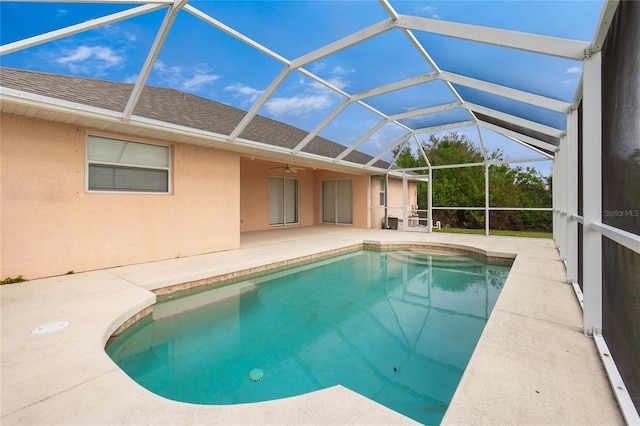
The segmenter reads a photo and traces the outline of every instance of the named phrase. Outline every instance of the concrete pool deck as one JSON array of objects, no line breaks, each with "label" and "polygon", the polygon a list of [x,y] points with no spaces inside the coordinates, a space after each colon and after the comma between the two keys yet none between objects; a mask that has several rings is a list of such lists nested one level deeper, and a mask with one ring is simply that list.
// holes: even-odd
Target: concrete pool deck
[{"label": "concrete pool deck", "polygon": [[[171,401],[151,393],[136,384],[110,360],[103,349],[108,338],[124,321],[154,302],[156,296],[151,290],[263,266],[373,241],[383,243],[432,243],[467,246],[484,252],[517,254],[516,260],[442,424],[612,424],[624,424],[592,339],[583,335],[580,308],[552,240],[452,234],[429,234],[381,230],[364,230],[332,225],[246,233],[241,236],[241,247],[236,250],[48,278],[0,287],[1,319],[0,423],[4,425],[187,424],[411,424],[415,422],[340,386],[283,400],[231,406],[202,406]],[[53,333],[32,334],[32,330],[45,324],[69,320],[70,326]]]}]

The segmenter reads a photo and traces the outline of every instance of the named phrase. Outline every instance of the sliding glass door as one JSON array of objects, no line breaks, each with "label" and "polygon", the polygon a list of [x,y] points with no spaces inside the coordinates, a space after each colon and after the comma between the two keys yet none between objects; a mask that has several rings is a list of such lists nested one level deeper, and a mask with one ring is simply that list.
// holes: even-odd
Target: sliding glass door
[{"label": "sliding glass door", "polygon": [[342,180],[322,181],[322,220],[324,223],[353,224],[352,209],[353,205],[352,196],[352,179],[346,179]]},{"label": "sliding glass door", "polygon": [[298,181],[294,179],[278,178],[270,178],[269,185],[269,225],[277,225],[298,224]]}]

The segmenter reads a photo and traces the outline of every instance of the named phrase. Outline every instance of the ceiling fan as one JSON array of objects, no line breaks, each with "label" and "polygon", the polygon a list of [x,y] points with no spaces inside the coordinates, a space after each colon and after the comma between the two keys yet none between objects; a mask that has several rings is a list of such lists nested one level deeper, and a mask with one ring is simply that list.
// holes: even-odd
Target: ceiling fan
[{"label": "ceiling fan", "polygon": [[295,167],[290,164],[285,164],[282,166],[271,167],[271,169],[283,169],[285,173],[292,173],[290,172],[296,173],[299,171],[305,171],[305,168]]}]

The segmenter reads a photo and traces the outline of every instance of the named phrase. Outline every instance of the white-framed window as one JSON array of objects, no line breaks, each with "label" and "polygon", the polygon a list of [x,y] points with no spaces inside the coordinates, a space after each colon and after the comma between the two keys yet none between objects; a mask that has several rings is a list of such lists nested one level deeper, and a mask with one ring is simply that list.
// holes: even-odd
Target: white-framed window
[{"label": "white-framed window", "polygon": [[113,192],[170,193],[170,175],[171,151],[169,146],[151,144],[98,136],[89,135],[86,142],[87,182],[86,188],[88,191]]},{"label": "white-framed window", "polygon": [[385,176],[381,176],[380,179],[379,203],[380,206],[385,206],[386,204],[386,180]]},{"label": "white-framed window", "polygon": [[271,177],[269,180],[269,224],[273,226],[278,225],[286,225],[299,223],[298,214],[298,180],[294,179]]}]

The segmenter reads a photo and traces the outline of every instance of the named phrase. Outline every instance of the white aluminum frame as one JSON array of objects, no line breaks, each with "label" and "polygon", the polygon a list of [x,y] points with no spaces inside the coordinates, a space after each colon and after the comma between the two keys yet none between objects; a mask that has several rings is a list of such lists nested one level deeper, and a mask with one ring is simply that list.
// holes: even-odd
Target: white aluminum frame
[{"label": "white aluminum frame", "polygon": [[[602,223],[601,170],[601,50],[619,0],[606,0],[592,42],[579,41],[399,14],[387,0],[378,0],[388,18],[294,59],[288,59],[189,4],[189,0],[69,0],[70,3],[95,3],[134,4],[129,9],[0,46],[0,56],[166,8],[165,18],[148,53],[132,92],[123,111],[112,111],[7,88],[0,86],[0,99],[12,105],[79,116],[106,123],[126,123],[137,128],[165,132],[169,135],[190,136],[199,143],[234,144],[266,155],[289,155],[305,160],[376,174],[389,172],[373,165],[399,146],[403,146],[418,135],[471,126],[477,126],[485,159],[482,163],[432,166],[418,142],[418,148],[427,163],[428,179],[428,232],[433,230],[432,210],[458,207],[433,207],[432,202],[432,174],[434,169],[460,167],[483,166],[485,171],[485,207],[486,234],[489,235],[489,215],[492,210],[518,209],[489,206],[488,178],[491,162],[487,160],[481,129],[489,129],[531,149],[543,158],[530,159],[526,162],[553,160],[553,209],[520,209],[523,210],[553,210],[553,237],[567,269],[567,280],[578,289],[578,223],[582,223],[583,292],[584,304],[584,334],[593,336],[599,348],[606,348],[602,334],[602,237],[608,238],[640,254],[640,236]],[[153,66],[175,20],[182,10],[284,65],[282,69],[229,135],[223,135],[137,116],[133,112]],[[574,60],[583,63],[583,72],[575,98],[571,104],[535,94],[441,70],[415,35],[415,31],[432,33],[454,38]],[[402,31],[419,54],[433,71],[354,94],[350,94],[303,68],[330,55],[393,30]],[[292,149],[274,146],[258,141],[243,139],[240,135],[285,80],[296,70],[343,97],[343,101]],[[375,113],[381,118],[349,147],[332,159],[302,151],[307,144],[354,102]],[[457,101],[392,115],[383,114],[366,102],[369,98],[436,80],[444,82]],[[459,85],[567,115],[566,130],[558,129],[465,101],[453,86]],[[390,143],[366,165],[350,163],[345,157],[390,122],[406,130],[403,136]],[[405,118],[426,116],[455,108],[464,108],[470,116],[470,120],[414,129],[399,122]],[[583,171],[583,216],[578,215],[577,107],[583,102]],[[559,146],[478,119],[473,112],[484,114],[559,139]],[[639,423],[637,413],[622,397],[620,405],[628,422]],[[401,170],[405,190],[409,172],[416,169]],[[619,383],[611,371],[612,382]],[[603,358],[607,371],[612,369]]]},{"label": "white aluminum frame", "polygon": [[[134,120],[133,111],[159,52],[179,12],[184,11],[266,55],[284,64],[284,68],[252,106],[230,135],[222,138],[230,143],[245,144],[265,148],[262,144],[255,145],[252,141],[244,141],[239,136],[292,71],[297,70],[319,82],[342,96],[346,99],[293,149],[287,151],[291,154],[305,156],[301,150],[351,103],[356,102],[378,114],[385,123],[395,123],[414,135],[478,124],[525,143],[549,150],[549,144],[487,123],[479,123],[472,111],[477,111],[555,136],[563,132],[537,123],[465,102],[451,84],[457,84],[560,112],[567,110],[567,104],[546,97],[443,71],[438,66],[411,31],[428,31],[451,37],[459,38],[516,49],[580,60],[590,44],[584,42],[430,19],[398,14],[387,0],[378,1],[390,17],[290,61],[243,34],[190,5],[187,0],[147,0],[145,5],[16,42],[0,46],[0,54],[10,53],[53,40],[163,8],[167,9],[165,17],[147,57],[125,108],[120,117],[124,121]],[[403,31],[415,48],[434,71],[352,95],[345,92],[301,67],[395,29]],[[369,105],[364,100],[370,97],[429,82],[438,79],[443,81],[459,103],[440,105],[393,116],[387,116]],[[401,124],[398,120],[432,114],[455,107],[462,107],[469,112],[472,121],[447,124],[426,129],[411,129]],[[332,161],[346,165],[351,164],[343,159],[360,144],[383,126],[379,125],[368,131],[354,144]],[[126,0],[69,0],[74,3],[113,3],[128,4],[137,2]],[[372,169],[374,164],[391,150],[386,150],[366,165],[364,169]],[[192,130],[202,135],[196,128]]]},{"label": "white aluminum frame", "polygon": [[602,334],[602,235],[590,225],[602,222],[602,185],[601,148],[602,144],[601,105],[601,53],[597,52],[584,61],[583,110],[583,168],[585,172],[582,177],[583,211],[583,272],[584,314],[584,331],[586,335]]},{"label": "white aluminum frame", "polygon": [[[567,133],[562,144],[566,154],[558,156],[554,165],[554,237],[559,248],[564,254],[568,280],[573,285],[583,310],[583,326],[585,335],[592,336],[597,347],[611,386],[626,423],[631,425],[640,424],[640,418],[608,348],[602,332],[602,316],[603,312],[602,297],[602,238],[608,238],[640,255],[640,236],[602,223],[602,166],[601,151],[602,147],[601,74],[601,49],[618,4],[618,0],[605,2],[596,34],[583,62],[583,75],[567,121]],[[578,138],[577,109],[581,102],[583,107],[582,128],[582,180],[583,214],[578,215]],[[578,224],[582,224],[582,258],[583,274],[581,291],[578,282],[578,254],[577,250]]]}]

